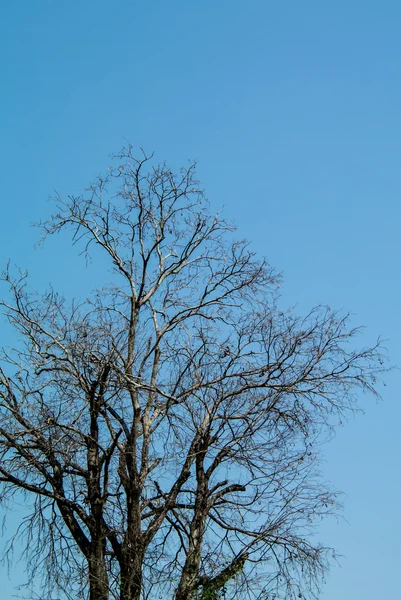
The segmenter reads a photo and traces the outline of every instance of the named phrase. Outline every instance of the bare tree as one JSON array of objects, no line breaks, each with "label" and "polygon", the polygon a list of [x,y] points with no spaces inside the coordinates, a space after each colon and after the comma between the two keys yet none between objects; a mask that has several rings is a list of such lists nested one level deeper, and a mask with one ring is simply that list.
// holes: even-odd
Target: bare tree
[{"label": "bare tree", "polygon": [[[331,551],[315,542],[315,521],[337,511],[337,494],[324,487],[318,473],[319,444],[346,414],[355,409],[359,389],[377,394],[374,380],[383,371],[381,346],[356,351],[347,317],[320,306],[303,318],[278,308],[278,276],[266,261],[257,260],[245,242],[232,242],[232,226],[221,218],[209,216],[208,205],[194,175],[194,164],[175,175],[164,165],[153,167],[149,156],[135,157],[130,147],[117,156],[115,166],[80,197],[58,198],[56,213],[41,225],[45,238],[67,228],[87,257],[97,245],[113,273],[112,283],[100,286],[85,302],[69,302],[51,289],[42,296],[28,291],[25,273],[14,277],[8,268],[3,276],[12,294],[1,306],[21,341],[15,349],[3,349],[0,374],[0,473],[2,501],[13,502],[22,491],[33,508],[19,530],[27,539],[26,558],[29,572],[41,575],[47,599],[56,586],[65,598],[211,600],[219,598],[287,599],[316,596]],[[33,540],[40,550],[32,552]]]}]

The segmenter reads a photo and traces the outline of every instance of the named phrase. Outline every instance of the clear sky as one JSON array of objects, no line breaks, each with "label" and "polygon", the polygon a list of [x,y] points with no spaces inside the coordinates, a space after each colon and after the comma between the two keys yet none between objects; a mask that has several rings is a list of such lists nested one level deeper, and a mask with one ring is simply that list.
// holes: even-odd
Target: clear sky
[{"label": "clear sky", "polygon": [[[387,339],[392,363],[400,365],[401,335],[400,229],[401,221],[401,2],[397,0],[315,0],[202,0],[2,0],[0,7],[1,230],[0,265],[9,257],[32,272],[32,283],[39,287],[51,281],[56,287],[79,294],[88,282],[79,274],[77,258],[65,251],[61,239],[42,250],[32,250],[38,235],[28,224],[47,215],[51,208],[46,198],[56,190],[63,194],[77,193],[108,165],[108,156],[128,141],[142,146],[176,167],[192,158],[199,160],[199,173],[214,209],[224,206],[225,214],[237,222],[240,236],[252,240],[255,250],[269,259],[284,274],[283,301],[305,310],[320,302],[355,313],[355,322],[367,326],[361,342],[369,344],[380,334]],[[346,492],[344,516],[348,522],[322,524],[320,538],[344,555],[340,568],[334,566],[321,600],[399,598],[399,569],[401,562],[400,375],[394,371],[383,390],[384,403],[377,405],[371,398],[361,398],[367,413],[343,427],[325,451],[324,477]],[[2,576],[1,599],[8,600],[21,577],[17,566],[10,583]]]}]

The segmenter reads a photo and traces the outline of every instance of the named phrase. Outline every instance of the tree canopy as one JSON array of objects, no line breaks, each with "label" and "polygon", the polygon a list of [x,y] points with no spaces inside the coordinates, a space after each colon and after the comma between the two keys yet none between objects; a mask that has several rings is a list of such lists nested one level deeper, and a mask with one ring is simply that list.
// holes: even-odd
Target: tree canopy
[{"label": "tree canopy", "polygon": [[[384,370],[382,347],[356,348],[357,329],[350,326],[348,316],[319,305],[303,317],[280,307],[279,276],[266,260],[259,260],[244,241],[234,241],[234,227],[219,215],[213,217],[192,165],[175,174],[164,164],[154,166],[152,157],[136,154],[129,147],[116,156],[110,170],[79,197],[57,198],[55,214],[40,224],[44,239],[66,228],[87,258],[95,246],[103,253],[105,278],[86,300],[66,299],[51,288],[43,294],[30,291],[25,272],[14,275],[8,267],[2,276],[12,295],[0,304],[19,340],[12,349],[3,348],[0,365],[0,461],[1,501],[14,501],[22,491],[33,509],[20,528],[27,541],[26,559],[29,572],[40,574],[47,598],[55,588],[66,598],[132,600],[162,598],[175,600],[256,599],[315,597],[333,551],[316,542],[315,522],[338,511],[338,495],[322,483],[318,466],[321,442],[356,405],[361,390],[377,395],[376,380]],[[39,546],[33,554],[32,540]]]}]

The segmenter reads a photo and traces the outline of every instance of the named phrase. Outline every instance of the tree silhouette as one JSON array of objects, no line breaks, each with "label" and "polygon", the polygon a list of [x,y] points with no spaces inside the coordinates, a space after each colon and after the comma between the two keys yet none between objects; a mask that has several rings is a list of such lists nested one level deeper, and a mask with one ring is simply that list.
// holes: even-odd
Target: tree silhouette
[{"label": "tree silhouette", "polygon": [[[57,198],[57,212],[41,225],[45,238],[67,228],[87,257],[97,245],[112,273],[111,284],[102,283],[85,302],[69,302],[51,289],[42,296],[29,291],[25,272],[14,277],[8,268],[3,276],[12,298],[1,303],[9,322],[18,333],[20,342],[13,350],[3,349],[0,374],[0,462],[1,498],[11,502],[23,491],[33,508],[19,529],[27,541],[27,566],[31,573],[40,573],[47,598],[56,587],[67,598],[136,600],[159,598],[182,600],[228,598],[300,598],[315,595],[327,567],[330,549],[316,543],[313,533],[316,520],[337,511],[337,494],[324,486],[319,475],[319,450],[322,440],[355,405],[359,389],[377,394],[374,379],[384,371],[381,346],[356,350],[347,317],[322,306],[302,318],[279,307],[278,276],[266,261],[257,259],[245,242],[233,241],[233,227],[222,218],[210,216],[207,202],[195,176],[194,164],[175,175],[163,164],[152,168],[152,157],[135,155],[130,147],[117,156],[113,167],[80,197]],[[32,553],[33,540],[39,550]]]}]

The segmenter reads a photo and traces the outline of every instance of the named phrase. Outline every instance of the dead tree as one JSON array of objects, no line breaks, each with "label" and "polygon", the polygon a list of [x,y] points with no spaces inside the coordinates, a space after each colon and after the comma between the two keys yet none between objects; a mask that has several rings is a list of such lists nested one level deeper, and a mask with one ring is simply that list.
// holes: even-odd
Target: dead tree
[{"label": "dead tree", "polygon": [[[375,379],[384,370],[380,346],[357,350],[347,317],[322,306],[314,309],[304,318],[279,308],[278,276],[265,260],[257,260],[246,243],[233,241],[233,227],[220,217],[210,217],[207,203],[194,174],[194,164],[175,175],[164,165],[153,167],[149,156],[135,157],[130,147],[118,156],[114,166],[81,197],[57,198],[57,212],[41,225],[45,238],[67,228],[87,257],[96,245],[111,273],[88,299],[71,303],[52,290],[42,295],[29,292],[25,273],[15,276],[7,269],[3,277],[12,295],[1,303],[10,325],[20,334],[15,349],[3,349],[0,376],[0,460],[1,500],[11,502],[23,492],[33,508],[19,530],[27,538],[26,567],[41,577],[47,599],[56,587],[65,598],[211,600],[219,598],[288,599],[314,596],[328,564],[329,549],[314,542],[315,521],[337,510],[337,495],[324,487],[319,477],[318,457],[321,441],[355,406],[360,389],[377,395]],[[39,551],[31,552],[33,539]]]}]

